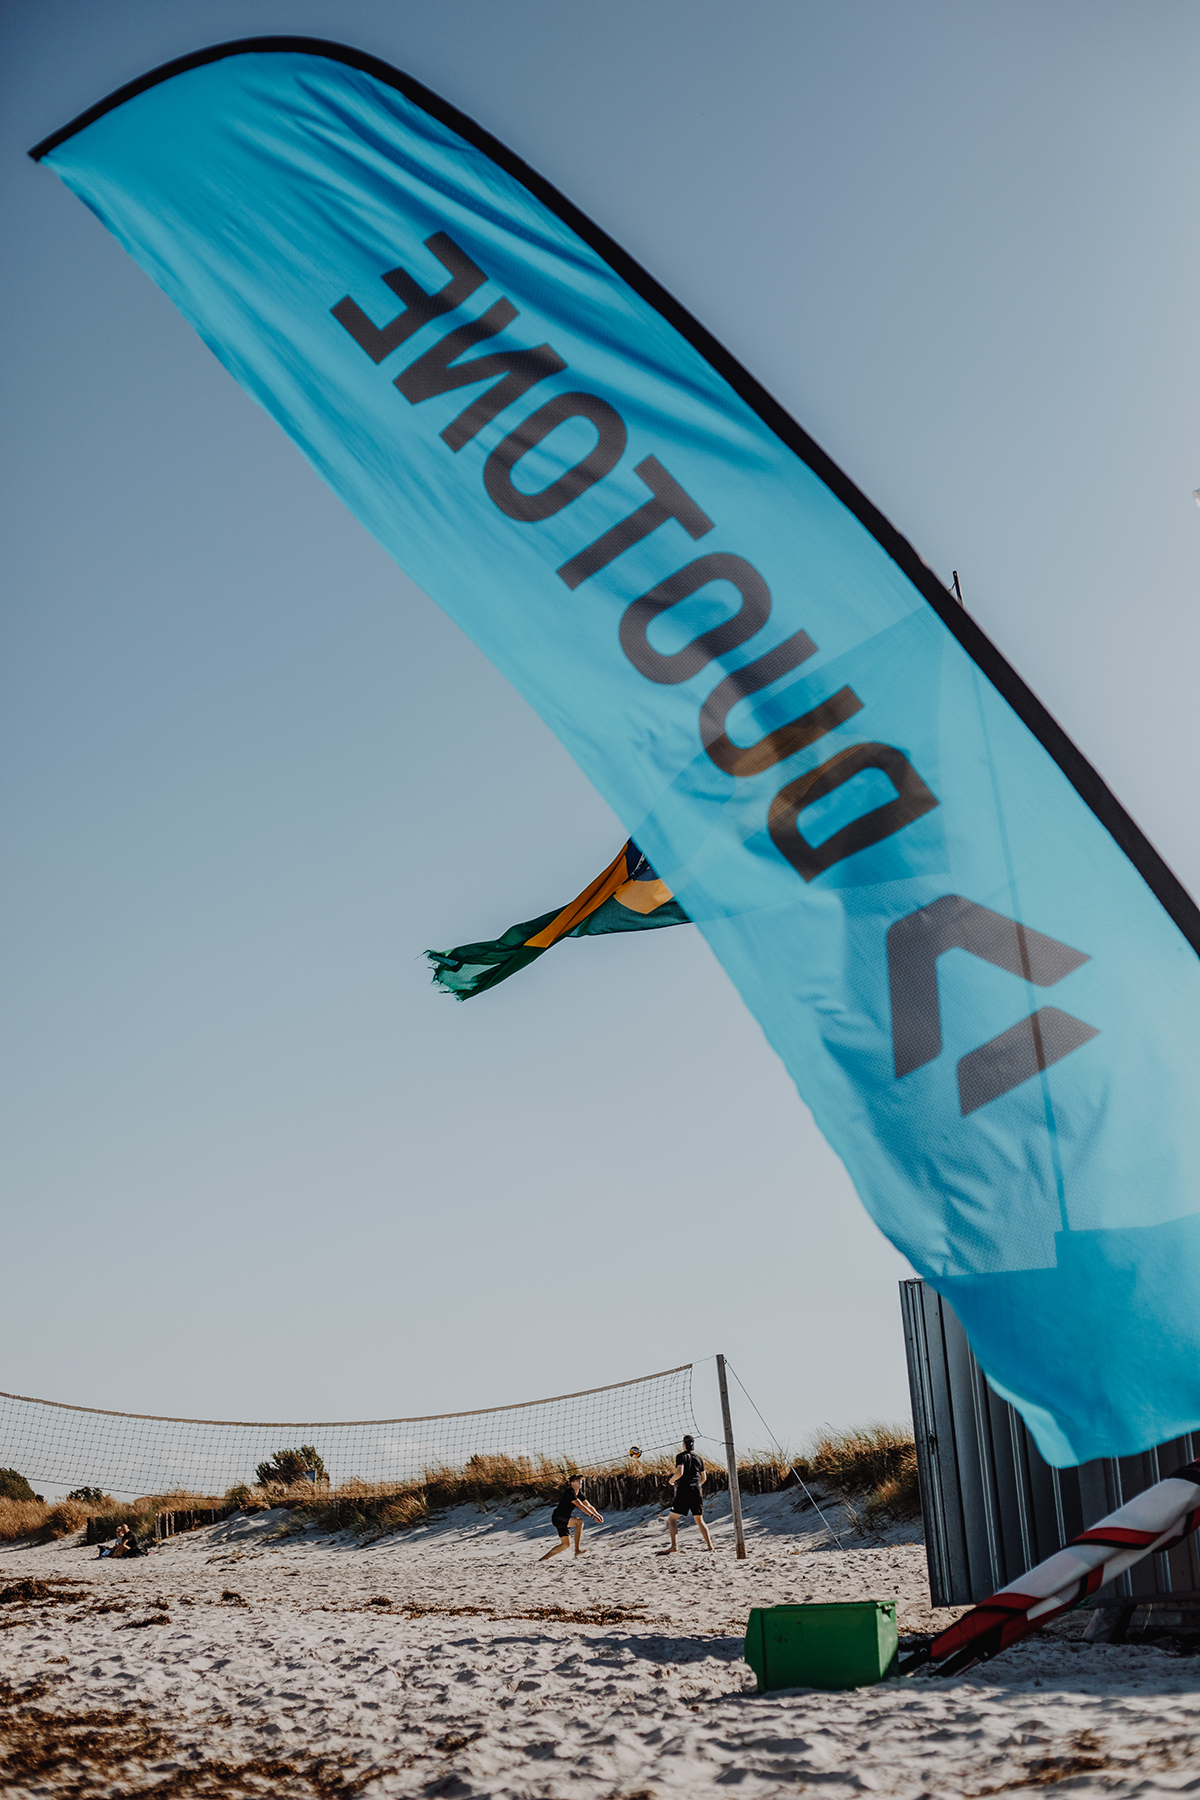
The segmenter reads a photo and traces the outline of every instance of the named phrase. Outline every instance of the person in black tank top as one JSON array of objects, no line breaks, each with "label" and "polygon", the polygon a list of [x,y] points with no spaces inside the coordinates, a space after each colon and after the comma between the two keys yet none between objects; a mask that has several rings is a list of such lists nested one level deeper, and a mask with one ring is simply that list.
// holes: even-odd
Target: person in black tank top
[{"label": "person in black tank top", "polygon": [[564,1483],[555,1501],[551,1522],[559,1536],[560,1542],[539,1560],[548,1560],[568,1548],[569,1533],[574,1532],[574,1555],[579,1556],[588,1554],[579,1547],[585,1515],[601,1525],[604,1518],[581,1496],[582,1476],[574,1476]]},{"label": "person in black tank top", "polygon": [[677,1535],[679,1518],[686,1514],[692,1514],[707,1550],[712,1551],[714,1547],[703,1517],[702,1489],[705,1479],[704,1460],[694,1451],[694,1438],[689,1435],[683,1438],[683,1450],[675,1457],[676,1471],[669,1481],[675,1490],[668,1515],[670,1549],[662,1554],[678,1553]]}]

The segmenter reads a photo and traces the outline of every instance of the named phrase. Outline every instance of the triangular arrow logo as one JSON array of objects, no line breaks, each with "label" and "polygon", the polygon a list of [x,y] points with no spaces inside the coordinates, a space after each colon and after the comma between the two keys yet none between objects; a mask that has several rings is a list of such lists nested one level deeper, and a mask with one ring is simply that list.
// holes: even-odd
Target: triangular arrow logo
[{"label": "triangular arrow logo", "polygon": [[[1090,959],[1085,953],[957,895],[948,895],[892,924],[887,935],[894,1066],[899,1079],[937,1057],[943,1048],[936,962],[945,951],[958,947],[1037,986],[1052,986]],[[959,1109],[965,1115],[1007,1092],[1097,1035],[1096,1029],[1056,1008],[1044,1008],[958,1060]]]}]

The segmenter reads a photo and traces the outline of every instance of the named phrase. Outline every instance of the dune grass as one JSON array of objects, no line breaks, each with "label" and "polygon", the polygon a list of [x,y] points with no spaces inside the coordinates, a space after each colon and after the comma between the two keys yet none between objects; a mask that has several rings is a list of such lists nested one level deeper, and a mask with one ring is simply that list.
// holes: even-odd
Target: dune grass
[{"label": "dune grass", "polygon": [[881,1422],[838,1432],[828,1427],[818,1433],[803,1456],[794,1460],[797,1472],[808,1485],[830,1492],[855,1506],[855,1514],[866,1527],[877,1528],[888,1522],[917,1519],[921,1512],[915,1444],[910,1428]]},{"label": "dune grass", "polygon": [[11,1542],[29,1539],[44,1541],[68,1535],[84,1526],[90,1510],[86,1503],[71,1501],[48,1503],[43,1501],[0,1498],[0,1542]]},{"label": "dune grass", "polygon": [[[348,1480],[335,1489],[315,1490],[310,1482],[230,1490],[228,1498],[250,1511],[279,1506],[297,1514],[296,1527],[312,1524],[326,1530],[350,1530],[382,1535],[421,1524],[436,1514],[467,1503],[526,1502],[532,1507],[551,1503],[566,1478],[579,1470],[573,1462],[476,1455],[463,1468],[437,1467],[406,1483],[376,1483]],[[803,1455],[791,1460],[775,1451],[752,1452],[739,1459],[739,1486],[744,1494],[773,1493],[791,1482],[791,1466],[820,1497],[849,1503],[854,1520],[873,1530],[892,1520],[917,1518],[920,1512],[914,1443],[906,1427],[875,1424],[842,1432],[822,1430]],[[601,1511],[618,1511],[669,1500],[668,1478],[674,1471],[673,1456],[586,1468],[586,1494]],[[707,1495],[724,1492],[729,1484],[724,1466],[708,1456]]]},{"label": "dune grass", "polygon": [[[533,1459],[500,1455],[477,1455],[460,1468],[439,1465],[406,1482],[372,1483],[351,1479],[334,1488],[316,1489],[307,1481],[256,1487],[240,1486],[230,1490],[226,1498],[249,1512],[279,1506],[298,1514],[296,1525],[314,1524],[325,1530],[353,1530],[384,1534],[418,1525],[433,1515],[464,1504],[509,1501],[533,1506],[551,1504],[570,1475],[585,1473],[587,1497],[602,1511],[618,1511],[668,1500],[668,1479],[674,1472],[674,1456],[621,1460],[584,1469],[569,1460]],[[745,1493],[775,1492],[786,1479],[786,1468],[774,1453],[749,1456],[739,1463],[739,1483]],[[725,1468],[708,1457],[707,1494],[724,1491],[728,1484]]]},{"label": "dune grass", "polygon": [[127,1503],[104,1497],[99,1503],[67,1499],[56,1502],[16,1501],[0,1498],[0,1542],[32,1541],[47,1542],[67,1536],[84,1528],[91,1517],[103,1522],[96,1534],[100,1540],[115,1536],[117,1525],[126,1522],[139,1540],[153,1537],[155,1514],[190,1507],[218,1507],[228,1504],[224,1497],[204,1496],[183,1491],[145,1496]]},{"label": "dune grass", "polygon": [[[377,1484],[349,1478],[335,1489],[302,1479],[288,1483],[238,1484],[221,1497],[176,1490],[123,1502],[106,1497],[98,1502],[67,1500],[52,1503],[0,1498],[0,1543],[31,1539],[44,1542],[80,1531],[91,1517],[99,1539],[114,1537],[118,1524],[127,1523],[139,1539],[153,1537],[156,1513],[230,1504],[250,1513],[281,1507],[296,1515],[295,1524],[382,1535],[419,1525],[433,1515],[467,1503],[526,1502],[532,1507],[549,1504],[578,1465],[571,1462],[503,1456],[474,1456],[462,1468],[436,1467],[409,1481]],[[739,1459],[739,1484],[744,1495],[772,1493],[791,1482],[789,1464],[820,1498],[847,1502],[856,1521],[869,1528],[920,1516],[915,1447],[908,1428],[880,1423],[843,1431],[826,1428],[794,1460],[774,1451],[750,1452]],[[674,1472],[673,1454],[656,1459],[625,1460],[585,1469],[587,1497],[604,1512],[662,1503],[669,1499],[668,1477]],[[725,1464],[708,1453],[706,1493],[713,1496],[728,1489]]]},{"label": "dune grass", "polygon": [[915,1447],[896,1474],[884,1480],[865,1500],[862,1511],[863,1521],[870,1528],[893,1521],[911,1521],[921,1517],[922,1511]]}]

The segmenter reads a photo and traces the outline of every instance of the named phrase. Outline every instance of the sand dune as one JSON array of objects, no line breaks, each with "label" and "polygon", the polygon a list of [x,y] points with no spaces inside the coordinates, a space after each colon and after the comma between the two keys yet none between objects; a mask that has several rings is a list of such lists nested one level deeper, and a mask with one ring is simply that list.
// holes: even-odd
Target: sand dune
[{"label": "sand dune", "polygon": [[923,1550],[913,1530],[839,1550],[787,1494],[747,1502],[749,1559],[735,1562],[725,1505],[715,1504],[717,1555],[704,1554],[688,1528],[678,1558],[658,1558],[665,1530],[654,1513],[614,1514],[583,1559],[535,1560],[551,1540],[547,1508],[463,1508],[423,1528],[363,1548],[348,1539],[284,1535],[288,1514],[262,1514],[178,1538],[149,1560],[110,1564],[76,1542],[0,1550],[0,1591],[31,1582],[0,1608],[0,1685],[5,1795],[497,1795],[650,1800],[650,1796],[791,1795],[984,1796],[1047,1788],[1094,1796],[1200,1793],[1200,1661],[1148,1648],[1084,1645],[1078,1616],[957,1682],[922,1676],[838,1695],[806,1691],[760,1697],[739,1652],[749,1606],[807,1599],[896,1598],[902,1631],[934,1629],[955,1615],[929,1610]]}]

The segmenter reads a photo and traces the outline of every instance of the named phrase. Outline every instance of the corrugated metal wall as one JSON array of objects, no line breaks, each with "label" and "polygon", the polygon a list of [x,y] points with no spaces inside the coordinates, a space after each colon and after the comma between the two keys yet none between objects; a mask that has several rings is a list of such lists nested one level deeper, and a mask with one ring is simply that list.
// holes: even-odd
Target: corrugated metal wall
[{"label": "corrugated metal wall", "polygon": [[[932,1604],[963,1605],[978,1601],[1012,1581],[1108,1513],[1200,1452],[1200,1431],[1134,1457],[1100,1460],[1065,1470],[1054,1470],[1043,1460],[1017,1411],[990,1390],[971,1352],[963,1328],[948,1303],[921,1280],[900,1283]],[[1146,1559],[1097,1595],[1101,1601],[1183,1599],[1200,1604],[1200,1533],[1170,1552]]]}]

